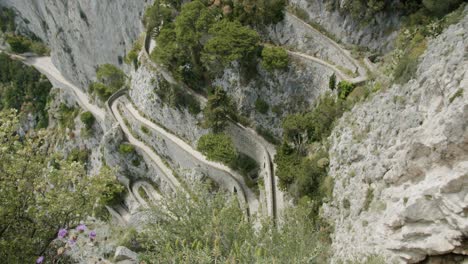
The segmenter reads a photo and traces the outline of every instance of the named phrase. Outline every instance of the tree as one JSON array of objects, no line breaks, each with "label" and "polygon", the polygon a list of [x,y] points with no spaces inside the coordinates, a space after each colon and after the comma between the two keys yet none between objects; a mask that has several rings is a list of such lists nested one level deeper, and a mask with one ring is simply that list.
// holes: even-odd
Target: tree
[{"label": "tree", "polygon": [[269,71],[277,70],[286,69],[289,63],[289,58],[287,53],[283,48],[279,47],[265,46],[262,51],[262,66]]},{"label": "tree", "polygon": [[332,91],[335,90],[336,86],[336,74],[334,73],[330,76],[329,81],[329,87]]},{"label": "tree", "polygon": [[209,32],[213,37],[206,42],[202,55],[202,60],[207,67],[211,65],[212,70],[220,65],[225,66],[231,62],[238,60],[243,60],[247,61],[248,57],[252,55],[256,49],[260,40],[260,38],[257,32],[247,27],[243,26],[237,21],[232,22],[227,20],[223,20],[213,25]]},{"label": "tree", "polygon": [[48,144],[43,132],[39,131],[34,136],[19,137],[17,131],[19,124],[15,111],[0,111],[0,114],[0,173],[0,245],[0,254],[4,263],[32,263],[37,256],[42,255],[56,235],[60,227],[72,227],[90,215],[99,214],[104,210],[104,205],[113,199],[123,189],[117,182],[110,169],[104,167],[99,174],[92,177],[87,176],[84,165],[80,163],[67,161],[54,154],[48,155],[47,148]]},{"label": "tree", "polygon": [[145,25],[148,33],[153,31],[157,36],[159,33],[160,27],[170,22],[172,18],[172,9],[166,5],[164,0],[156,0],[153,5],[146,9],[145,14],[143,18],[143,22]]},{"label": "tree", "polygon": [[205,155],[206,155],[209,160],[218,161],[224,163],[228,165],[233,164],[237,157],[237,152],[235,148],[231,138],[225,134],[220,133],[218,134],[208,134],[204,135],[200,138],[198,142],[197,149]]},{"label": "tree", "polygon": [[255,26],[261,26],[278,23],[283,20],[285,8],[288,1],[282,0],[239,0],[234,2],[234,14],[236,18],[244,24],[249,24]]},{"label": "tree", "polygon": [[226,127],[228,118],[234,115],[234,106],[231,100],[223,89],[219,87],[216,87],[213,92],[213,93],[208,96],[208,101],[204,110],[205,119],[204,123],[205,127],[211,128],[215,133],[221,132]]}]

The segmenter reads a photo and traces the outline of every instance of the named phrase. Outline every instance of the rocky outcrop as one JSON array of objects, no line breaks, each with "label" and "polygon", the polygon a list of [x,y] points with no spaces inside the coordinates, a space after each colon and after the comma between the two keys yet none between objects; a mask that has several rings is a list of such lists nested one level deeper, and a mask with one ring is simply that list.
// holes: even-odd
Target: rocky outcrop
[{"label": "rocky outcrop", "polygon": [[[393,46],[393,41],[397,36],[395,29],[399,28],[400,22],[400,18],[398,14],[392,13],[380,13],[375,15],[372,21],[364,25],[353,19],[349,13],[332,10],[329,5],[330,0],[290,0],[289,4],[294,7],[298,8],[311,21],[319,25],[329,32],[342,42],[348,44],[352,44],[368,48],[372,50],[384,52],[389,51]],[[346,1],[340,1],[341,3]]]},{"label": "rocky outcrop", "polygon": [[426,256],[452,254],[468,255],[466,242],[468,238],[468,79],[467,43],[468,9],[465,9],[465,18],[456,25],[451,26],[442,34],[429,42],[428,48],[422,57],[415,78],[403,85],[394,85],[387,90],[374,95],[371,99],[345,114],[334,130],[331,137],[330,160],[330,174],[334,177],[335,185],[332,202],[325,206],[324,215],[328,217],[334,225],[333,243],[334,259],[362,259],[365,255],[376,254],[407,263],[413,263],[423,260]]},{"label": "rocky outcrop", "polygon": [[[258,66],[258,75],[246,82],[245,77],[240,71],[238,66],[234,65],[230,68],[224,71],[223,75],[214,81],[214,85],[223,87],[233,99],[242,113],[254,121],[254,126],[260,126],[267,129],[279,137],[282,134],[281,121],[284,116],[291,113],[303,111],[310,108],[321,94],[327,91],[329,78],[334,72],[327,67],[305,59],[290,56],[290,63],[287,70],[277,70],[273,72],[269,72]],[[261,112],[255,107],[259,100],[266,103],[267,107],[266,112]]]},{"label": "rocky outcrop", "polygon": [[80,87],[87,87],[89,82],[95,75],[96,66],[106,63],[122,64],[122,58],[131,47],[133,42],[143,30],[141,18],[147,4],[151,4],[152,0],[106,0],[98,1],[78,0],[74,1],[62,0],[0,0],[0,5],[13,8],[17,13],[20,30],[32,32],[48,44],[52,51],[52,58],[54,63],[66,77]]}]

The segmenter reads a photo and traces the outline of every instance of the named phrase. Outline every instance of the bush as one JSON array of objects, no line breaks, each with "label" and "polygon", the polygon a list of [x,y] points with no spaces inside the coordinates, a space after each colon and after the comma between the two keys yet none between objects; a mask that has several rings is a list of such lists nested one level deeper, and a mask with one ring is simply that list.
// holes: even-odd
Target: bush
[{"label": "bush", "polygon": [[143,45],[141,39],[138,39],[133,45],[133,46],[129,53],[125,56],[124,61],[127,65],[133,64],[135,69],[139,68],[138,67],[138,56],[140,51],[141,51]]},{"label": "bush", "polygon": [[259,167],[256,161],[249,156],[242,153],[238,153],[237,157],[230,165],[230,167],[237,171],[239,171],[242,175],[247,176],[247,175],[255,170],[258,170]]},{"label": "bush", "polygon": [[145,134],[150,134],[150,132],[148,128],[146,126],[142,125],[141,128],[142,132]]},{"label": "bush", "polygon": [[84,164],[88,161],[89,155],[89,151],[85,149],[73,148],[68,155],[67,160],[70,161],[79,162],[83,164]]},{"label": "bush", "polygon": [[87,112],[82,113],[80,117],[81,120],[84,124],[86,129],[89,130],[90,130],[95,122],[95,118],[93,114],[91,112],[87,111]]},{"label": "bush", "polygon": [[430,12],[436,16],[442,16],[455,9],[462,3],[463,3],[463,0],[442,0],[444,1],[438,0],[422,0],[422,3],[425,8]]},{"label": "bush", "polygon": [[37,70],[18,61],[11,59],[6,53],[0,53],[0,110],[13,108],[24,113],[32,113],[36,118],[38,128],[43,128],[47,127],[48,123],[47,103],[49,99],[49,93],[52,87],[49,81],[42,76]]},{"label": "bush", "polygon": [[338,84],[338,95],[340,99],[346,99],[349,94],[353,91],[354,87],[355,86],[351,83],[347,81],[340,81]]},{"label": "bush", "polygon": [[111,64],[104,64],[99,66],[96,72],[96,74],[98,81],[108,86],[113,90],[116,91],[122,87],[124,86],[126,77],[123,71],[121,70],[117,67]]},{"label": "bush", "polygon": [[330,76],[329,81],[329,87],[332,91],[335,90],[336,86],[336,74],[334,73]]},{"label": "bush", "polygon": [[171,107],[180,109],[184,108],[188,109],[191,114],[196,115],[201,112],[200,104],[196,98],[191,94],[189,94],[186,90],[175,85],[171,84],[164,79],[159,79],[159,87],[154,92],[160,97],[161,101],[165,103]]},{"label": "bush", "polygon": [[6,40],[7,42],[10,46],[13,52],[18,53],[22,53],[31,52],[35,53],[39,55],[48,55],[50,52],[49,48],[42,43],[41,41],[37,40],[35,40],[35,41],[23,36],[8,34]]},{"label": "bush", "polygon": [[127,155],[132,154],[135,152],[135,147],[132,145],[128,143],[124,143],[119,146],[119,153]]},{"label": "bush", "polygon": [[259,98],[258,98],[255,103],[255,109],[259,112],[263,114],[266,114],[268,112],[269,108],[269,107],[268,103],[263,100]]},{"label": "bush", "polygon": [[13,32],[16,30],[15,19],[15,12],[11,9],[5,8],[7,7],[2,7],[0,10],[0,30],[5,33],[6,32]]},{"label": "bush", "polygon": [[265,46],[262,51],[261,56],[262,56],[262,60],[261,65],[266,69],[269,71],[277,70],[286,69],[289,63],[289,58],[287,53],[283,48],[279,47]]},{"label": "bush", "polygon": [[217,134],[208,134],[204,135],[200,138],[198,142],[197,149],[205,155],[210,160],[221,162],[228,165],[233,163],[237,157],[237,153],[231,138],[228,135],[221,133]]}]

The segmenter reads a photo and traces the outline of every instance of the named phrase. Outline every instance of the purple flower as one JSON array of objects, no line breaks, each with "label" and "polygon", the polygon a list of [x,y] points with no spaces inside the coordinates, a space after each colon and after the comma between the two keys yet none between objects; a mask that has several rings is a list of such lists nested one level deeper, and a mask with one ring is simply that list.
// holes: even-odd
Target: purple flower
[{"label": "purple flower", "polygon": [[92,241],[93,240],[96,238],[96,233],[94,230],[89,233],[89,237]]},{"label": "purple flower", "polygon": [[75,245],[76,243],[76,238],[74,237],[68,241],[68,245],[71,246]]},{"label": "purple flower", "polygon": [[58,234],[58,238],[61,239],[67,236],[68,232],[66,229],[63,228],[59,230]]},{"label": "purple flower", "polygon": [[44,256],[41,256],[37,258],[36,263],[37,264],[42,264],[44,260]]},{"label": "purple flower", "polygon": [[76,230],[79,232],[84,232],[86,230],[86,226],[83,224],[81,224],[77,226]]}]

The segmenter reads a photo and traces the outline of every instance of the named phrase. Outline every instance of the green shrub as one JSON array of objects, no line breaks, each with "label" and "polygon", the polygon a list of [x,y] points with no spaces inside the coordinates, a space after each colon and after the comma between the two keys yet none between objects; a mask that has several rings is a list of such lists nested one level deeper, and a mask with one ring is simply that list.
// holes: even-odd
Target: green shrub
[{"label": "green shrub", "polygon": [[233,163],[237,157],[237,153],[231,138],[228,135],[221,133],[217,134],[208,134],[204,135],[200,138],[198,142],[197,149],[205,155],[206,155],[209,160],[218,161],[228,165]]},{"label": "green shrub", "polygon": [[48,55],[50,52],[49,48],[42,43],[41,41],[37,40],[32,40],[26,37],[18,35],[8,34],[6,40],[7,42],[10,46],[13,52],[18,53],[22,53],[31,52],[35,53],[39,55]]},{"label": "green shrub", "polygon": [[257,163],[254,159],[249,156],[242,153],[238,153],[237,157],[230,165],[230,167],[239,172],[243,175],[246,176],[255,170],[258,170],[259,167]]},{"label": "green shrub", "polygon": [[117,67],[111,64],[104,64],[99,66],[96,72],[96,74],[98,81],[108,86],[113,90],[115,91],[119,89],[124,86],[126,78],[124,72]]},{"label": "green shrub", "polygon": [[272,144],[276,145],[280,143],[280,142],[276,136],[270,131],[267,129],[261,126],[257,126],[255,130],[261,136],[267,141]]},{"label": "green shrub", "polygon": [[463,3],[463,0],[444,0],[442,1],[438,0],[422,0],[422,3],[425,8],[430,12],[436,16],[442,16],[455,9],[462,3]]},{"label": "green shrub", "polygon": [[93,114],[91,112],[87,111],[87,112],[82,113],[80,117],[81,120],[84,124],[86,129],[89,130],[90,130],[95,122],[95,118]]},{"label": "green shrub", "polygon": [[261,56],[262,56],[262,60],[261,65],[266,69],[269,71],[286,69],[289,63],[289,58],[287,52],[282,47],[265,46],[262,51]]},{"label": "green shrub", "polygon": [[142,125],[141,128],[142,132],[145,134],[150,134],[150,132],[148,128],[146,126]]},{"label": "green shrub", "polygon": [[370,208],[370,205],[374,197],[374,191],[372,187],[369,187],[367,190],[365,199],[363,207],[363,210],[366,211]]},{"label": "green shrub", "polygon": [[260,98],[258,98],[255,102],[255,108],[258,112],[263,114],[267,114],[268,110],[269,110],[269,106],[267,102],[266,102]]},{"label": "green shrub", "polygon": [[138,67],[138,56],[140,51],[141,51],[143,44],[141,39],[139,39],[135,41],[132,48],[124,58],[124,62],[129,65],[132,64],[133,64],[135,69],[139,68]]},{"label": "green shrub", "polygon": [[171,84],[164,79],[160,79],[158,89],[155,90],[155,93],[160,97],[161,101],[165,103],[171,107],[180,109],[184,108],[188,109],[191,114],[196,115],[201,112],[200,104],[198,100],[191,94],[189,94],[186,90],[175,85]]},{"label": "green shrub", "polygon": [[329,81],[329,89],[333,90],[331,91],[335,90],[336,86],[336,74],[334,73],[330,76]]},{"label": "green shrub", "polygon": [[58,117],[59,123],[62,128],[65,128],[74,129],[75,125],[75,118],[77,117],[78,113],[78,109],[73,107],[70,107],[63,103],[59,106]]},{"label": "green shrub", "polygon": [[351,83],[347,81],[340,81],[338,84],[338,95],[340,99],[346,99],[349,94],[353,91],[354,87],[355,86]]},{"label": "green shrub", "polygon": [[89,151],[85,149],[73,148],[68,155],[67,160],[70,161],[79,162],[83,164],[84,164],[88,161],[89,155]]},{"label": "green shrub", "polygon": [[119,153],[127,155],[132,154],[135,152],[135,147],[132,145],[128,143],[124,143],[119,145]]},{"label": "green shrub", "polygon": [[24,113],[30,113],[36,116],[37,126],[39,128],[45,128],[48,124],[48,120],[47,103],[49,99],[49,94],[52,87],[49,81],[40,74],[37,70],[32,67],[24,65],[21,61],[12,60],[6,53],[0,53],[0,110],[13,108]]},{"label": "green shrub", "polygon": [[11,9],[4,7],[3,6],[0,10],[0,30],[5,33],[6,32],[15,32],[16,28],[15,21],[15,12]]},{"label": "green shrub", "polygon": [[461,89],[456,90],[458,91],[454,93],[449,99],[449,103],[452,103],[456,98],[464,96],[463,95],[463,89],[459,88]]}]

